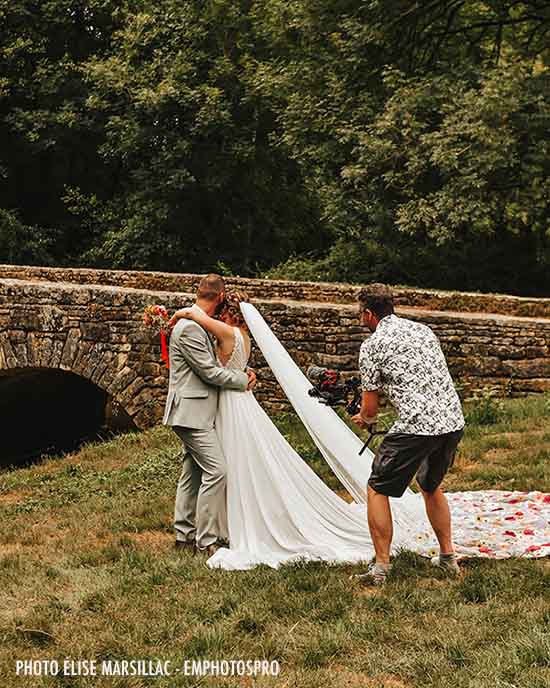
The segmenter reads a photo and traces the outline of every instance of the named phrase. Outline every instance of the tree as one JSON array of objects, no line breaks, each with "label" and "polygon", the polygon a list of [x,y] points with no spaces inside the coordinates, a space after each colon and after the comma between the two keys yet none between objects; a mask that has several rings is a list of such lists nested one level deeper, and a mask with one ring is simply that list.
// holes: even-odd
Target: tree
[{"label": "tree", "polygon": [[412,3],[407,0],[205,0],[50,0],[38,4],[28,0],[0,1],[0,206],[3,210],[0,241],[10,260],[136,268],[200,271],[217,269],[251,275],[298,255],[286,267],[303,275],[309,260],[312,274],[354,280],[377,278],[427,285],[542,292],[549,288],[548,251],[548,66],[550,54],[550,5],[544,0],[434,0]]},{"label": "tree", "polygon": [[[36,246],[48,245],[48,252],[25,250],[18,259],[39,262],[49,258],[62,264],[71,257],[80,255],[90,245],[91,237],[68,222],[62,198],[66,183],[80,184],[85,188],[101,189],[104,176],[101,161],[97,153],[98,135],[93,121],[84,110],[86,90],[79,68],[87,56],[108,50],[112,33],[117,25],[118,3],[107,0],[93,0],[85,2],[58,0],[38,3],[27,0],[1,0],[0,8],[0,166],[3,170],[0,187],[0,204],[9,214],[18,216],[25,227],[31,226],[37,240]],[[5,219],[1,230],[0,243],[6,244],[9,224]]]},{"label": "tree", "polygon": [[[273,77],[261,82],[268,90],[278,78],[278,110],[284,146],[302,169],[306,183],[317,191],[323,220],[336,242],[328,257],[314,262],[312,268],[317,273],[323,264],[331,279],[373,277],[372,262],[380,266],[377,274],[418,284],[513,290],[538,294],[549,288],[548,203],[548,71],[550,8],[547,3],[497,2],[346,2],[339,13],[330,12],[330,3],[304,1],[288,7],[287,3],[265,3],[277,7],[280,31],[273,30],[272,56],[261,68]],[[261,22],[274,23],[267,11]],[[470,263],[465,270],[461,256]],[[485,252],[476,258],[476,248]]]},{"label": "tree", "polygon": [[33,225],[46,240],[55,245],[51,259],[61,263],[81,262],[102,266],[199,270],[213,269],[220,259],[233,270],[247,274],[308,244],[317,215],[315,199],[305,193],[297,165],[271,144],[273,113],[249,85],[255,47],[247,14],[251,2],[170,0],[112,3],[102,0],[91,3],[52,0],[42,5],[21,1],[2,4],[4,62],[1,75],[4,86],[1,115],[5,126],[4,159],[8,179],[1,191],[0,206],[19,210],[23,222]]}]

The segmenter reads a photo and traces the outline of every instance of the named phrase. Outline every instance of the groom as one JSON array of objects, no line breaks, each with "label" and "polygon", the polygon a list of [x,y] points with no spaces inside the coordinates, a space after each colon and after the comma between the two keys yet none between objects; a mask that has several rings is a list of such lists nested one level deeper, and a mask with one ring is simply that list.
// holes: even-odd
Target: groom
[{"label": "groom", "polygon": [[[170,379],[163,423],[172,427],[182,442],[182,472],[177,485],[175,512],[176,547],[196,549],[211,556],[227,534],[225,494],[226,480],[226,461],[214,427],[218,401],[218,389],[225,388],[244,391],[253,387],[256,379],[253,371],[244,372],[225,369],[217,364],[213,345],[207,332],[192,319],[179,319],[170,336]],[[210,274],[200,280],[194,308],[199,308],[212,317],[225,299],[225,285],[222,276]]]}]

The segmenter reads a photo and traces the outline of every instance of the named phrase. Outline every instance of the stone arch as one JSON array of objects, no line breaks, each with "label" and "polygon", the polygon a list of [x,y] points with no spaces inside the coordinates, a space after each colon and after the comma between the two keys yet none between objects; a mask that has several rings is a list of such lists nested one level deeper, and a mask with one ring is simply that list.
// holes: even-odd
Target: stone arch
[{"label": "stone arch", "polygon": [[[27,453],[40,450],[39,443],[28,442],[34,429],[39,429],[45,443],[56,444],[42,421],[49,418],[52,426],[58,426],[52,414],[54,410],[67,415],[67,422],[73,430],[81,429],[85,440],[95,425],[118,430],[136,429],[146,427],[159,418],[164,391],[165,377],[156,380],[150,376],[158,372],[159,366],[146,365],[136,356],[132,357],[129,344],[114,345],[109,341],[97,341],[86,339],[81,327],[62,327],[67,324],[60,321],[61,328],[52,333],[55,325],[50,320],[47,331],[13,328],[0,332],[0,409],[9,432],[26,438]],[[67,396],[73,394],[72,406],[80,409],[80,415],[74,415]],[[10,463],[7,448],[0,463],[6,465]],[[37,396],[43,397],[42,412]],[[59,442],[60,450],[63,451],[63,442]],[[8,444],[14,449],[14,441]]]},{"label": "stone arch", "polygon": [[51,306],[41,308],[39,315],[33,314],[29,322],[29,315],[25,314],[25,330],[12,318],[10,330],[0,331],[0,375],[7,371],[31,369],[57,369],[74,374],[88,380],[109,395],[113,407],[118,406],[130,417],[138,428],[146,428],[161,416],[160,406],[165,396],[166,378],[161,372],[161,366],[132,353],[132,344],[126,342],[112,343],[109,333],[101,323],[81,323],[77,326],[69,326],[68,319],[61,309]]}]

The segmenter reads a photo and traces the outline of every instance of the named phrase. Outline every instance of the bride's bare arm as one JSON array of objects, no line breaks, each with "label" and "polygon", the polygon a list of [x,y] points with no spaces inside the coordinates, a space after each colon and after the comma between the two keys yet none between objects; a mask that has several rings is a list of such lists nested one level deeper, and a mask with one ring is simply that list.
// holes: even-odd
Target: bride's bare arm
[{"label": "bride's bare arm", "polygon": [[170,323],[173,327],[179,318],[192,319],[210,333],[214,335],[218,341],[225,340],[232,340],[234,336],[233,328],[219,320],[212,318],[202,311],[197,308],[185,308],[177,311],[171,318]]}]

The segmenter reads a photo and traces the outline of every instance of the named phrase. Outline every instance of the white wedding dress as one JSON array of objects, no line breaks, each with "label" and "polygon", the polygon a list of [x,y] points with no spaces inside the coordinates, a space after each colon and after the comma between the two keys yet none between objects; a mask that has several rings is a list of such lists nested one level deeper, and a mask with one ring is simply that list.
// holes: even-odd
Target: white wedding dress
[{"label": "white wedding dress", "polygon": [[[360,561],[372,555],[372,546],[366,526],[365,513],[352,508],[329,488],[323,482],[291,447],[250,392],[221,390],[216,426],[228,465],[227,484],[227,508],[230,548],[221,548],[208,561],[209,566],[230,569],[246,569],[261,563],[275,567],[298,558],[338,561]],[[241,331],[235,327],[235,347],[226,367],[243,370],[248,362]]]},{"label": "white wedding dress", "polygon": [[[253,305],[242,302],[241,308],[250,331],[275,376],[325,459],[354,500],[351,505],[336,495],[295,452],[250,392],[220,391],[216,427],[227,461],[227,508],[230,548],[220,548],[206,563],[212,568],[244,570],[262,563],[274,567],[298,560],[321,560],[333,563],[356,562],[370,559],[374,554],[366,517],[366,488],[373,456],[369,450],[358,456],[362,443],[335,412],[308,395],[311,385]],[[550,555],[550,507],[543,493],[506,493],[487,491],[448,495],[453,517],[455,542],[461,555],[502,557],[520,553],[529,556]],[[403,547],[427,555],[437,553],[437,543],[425,516],[422,497],[408,489],[403,497],[391,500],[394,527],[393,552]],[[249,358],[241,331],[235,327],[235,346],[226,367],[244,370]],[[510,545],[500,537],[502,518],[507,529],[514,528],[509,520],[511,511],[518,515],[517,503],[523,503],[525,514]],[[536,533],[536,537],[523,535],[524,529]],[[524,552],[525,541],[531,549]]]}]

